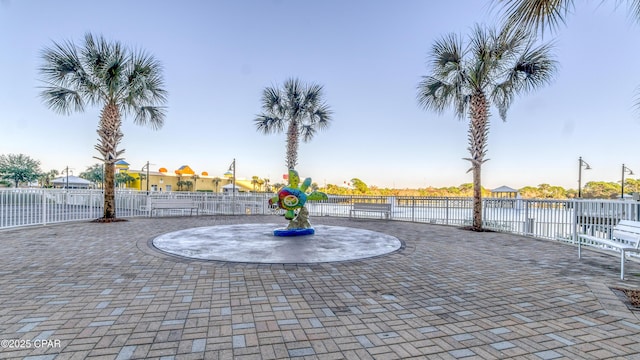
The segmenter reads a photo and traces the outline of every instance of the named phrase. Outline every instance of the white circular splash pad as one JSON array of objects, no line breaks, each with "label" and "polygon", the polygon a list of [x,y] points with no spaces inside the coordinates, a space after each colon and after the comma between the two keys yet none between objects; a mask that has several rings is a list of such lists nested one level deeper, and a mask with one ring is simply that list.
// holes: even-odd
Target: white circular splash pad
[{"label": "white circular splash pad", "polygon": [[315,226],[315,235],[289,237],[273,236],[273,230],[282,226],[275,224],[236,224],[193,228],[164,234],[153,239],[152,243],[154,247],[164,252],[188,258],[233,262],[270,263],[315,263],[354,260],[383,255],[400,249],[403,243],[395,237],[378,232],[356,228],[319,225]]}]

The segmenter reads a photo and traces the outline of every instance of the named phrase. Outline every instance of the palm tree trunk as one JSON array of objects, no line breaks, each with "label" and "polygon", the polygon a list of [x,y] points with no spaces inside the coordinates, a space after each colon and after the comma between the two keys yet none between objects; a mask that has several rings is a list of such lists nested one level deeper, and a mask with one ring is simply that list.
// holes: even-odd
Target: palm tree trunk
[{"label": "palm tree trunk", "polygon": [[488,135],[488,104],[485,94],[481,91],[477,91],[471,96],[470,105],[470,110],[469,149],[471,157],[473,176],[473,222],[472,229],[477,231],[482,230],[482,219],[481,166],[485,161],[486,147]]},{"label": "palm tree trunk", "polygon": [[99,143],[95,147],[103,157],[105,169],[104,207],[103,218],[108,219],[116,218],[115,197],[115,163],[125,150],[117,150],[117,146],[122,138],[120,113],[118,107],[114,104],[110,103],[102,110],[99,128],[97,132],[99,136]]},{"label": "palm tree trunk", "polygon": [[481,168],[480,164],[473,166],[473,224],[472,228],[475,230],[482,230],[482,203],[481,180]]},{"label": "palm tree trunk", "polygon": [[106,219],[116,218],[115,199],[115,165],[113,161],[105,161],[104,165],[105,167],[105,177],[104,200],[104,206],[103,217]]},{"label": "palm tree trunk", "polygon": [[288,169],[294,169],[297,164],[298,142],[299,144],[298,135],[299,133],[298,128],[298,124],[296,120],[291,120],[287,132],[287,141],[286,160]]}]

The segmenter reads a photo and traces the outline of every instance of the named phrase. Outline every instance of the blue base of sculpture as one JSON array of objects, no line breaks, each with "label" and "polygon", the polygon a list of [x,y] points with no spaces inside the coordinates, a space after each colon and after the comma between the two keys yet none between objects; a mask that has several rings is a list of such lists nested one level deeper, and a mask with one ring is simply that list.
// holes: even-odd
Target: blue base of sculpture
[{"label": "blue base of sculpture", "polygon": [[276,236],[290,237],[292,236],[313,235],[315,232],[314,228],[300,228],[296,229],[277,229],[272,232]]}]

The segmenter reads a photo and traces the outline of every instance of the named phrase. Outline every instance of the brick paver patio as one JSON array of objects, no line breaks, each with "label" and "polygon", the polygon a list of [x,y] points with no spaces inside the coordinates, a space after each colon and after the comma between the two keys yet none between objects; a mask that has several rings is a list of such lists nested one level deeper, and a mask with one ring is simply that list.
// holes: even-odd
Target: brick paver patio
[{"label": "brick paver patio", "polygon": [[197,261],[168,256],[148,247],[151,239],[163,233],[192,227],[240,223],[262,223],[283,221],[274,216],[143,218],[112,224],[72,223],[0,231],[2,258],[0,269],[0,358],[53,359],[119,359],[142,358],[171,359],[405,359],[409,358],[450,359],[575,359],[640,358],[640,320],[609,287],[640,288],[640,263],[629,262],[626,281],[619,281],[618,259],[589,250],[579,262],[576,248],[570,245],[498,233],[475,233],[444,226],[386,221],[313,218],[314,223],[367,229],[391,234],[405,242],[402,250],[380,257],[348,262],[290,265],[274,265]]}]

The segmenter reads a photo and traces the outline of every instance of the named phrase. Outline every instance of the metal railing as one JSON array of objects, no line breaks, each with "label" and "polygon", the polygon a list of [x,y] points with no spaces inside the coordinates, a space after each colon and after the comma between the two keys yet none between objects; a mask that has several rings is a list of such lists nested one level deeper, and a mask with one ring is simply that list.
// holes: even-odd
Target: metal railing
[{"label": "metal railing", "polygon": [[[95,219],[101,217],[103,213],[103,193],[99,190],[61,189],[0,189],[0,229],[15,227]],[[124,190],[117,190],[115,198],[116,216],[126,218],[151,216],[148,205],[150,198],[183,198],[195,200],[199,205],[199,213],[208,215],[225,214],[247,215],[252,214],[268,214],[270,210],[267,201],[274,194],[248,193],[235,194],[235,202],[231,195],[223,194],[191,192],[147,192]],[[153,216],[181,215],[184,210],[178,209],[164,209],[155,211]]]},{"label": "metal railing", "polygon": [[[612,227],[620,220],[640,220],[640,202],[616,200],[557,200],[506,198],[483,198],[483,227],[491,230],[555,240],[575,242],[577,232],[585,232],[599,237],[610,238]],[[101,190],[59,189],[10,189],[0,189],[0,229],[24,226],[97,219],[103,215],[103,195]],[[373,196],[330,196],[327,201],[307,202],[307,207],[311,216],[349,217],[353,202],[391,203],[391,220],[459,226],[467,226],[472,224],[472,199],[460,197],[395,197]],[[198,202],[200,215],[246,215],[274,213],[267,200],[274,195],[267,193],[237,193],[235,197],[229,194],[198,192],[151,192],[124,190],[116,190],[116,216],[125,218],[150,216],[148,205],[150,198],[186,198]],[[154,212],[154,216],[167,216],[184,214],[182,209],[166,209]],[[382,218],[384,214],[373,212],[359,212],[357,217]]]}]

